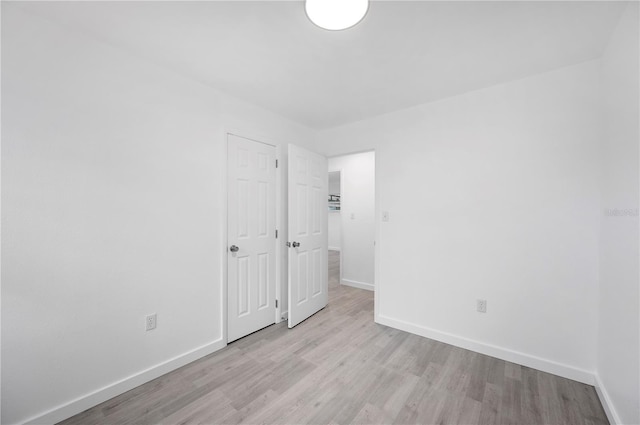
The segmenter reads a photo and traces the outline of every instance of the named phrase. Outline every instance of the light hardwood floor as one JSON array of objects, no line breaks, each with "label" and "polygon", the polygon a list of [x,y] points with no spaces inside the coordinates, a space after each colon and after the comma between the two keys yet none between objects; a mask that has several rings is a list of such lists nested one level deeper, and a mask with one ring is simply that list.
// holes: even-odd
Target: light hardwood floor
[{"label": "light hardwood floor", "polygon": [[235,342],[226,348],[99,405],[68,420],[63,424],[235,424],[239,423],[326,424],[368,423],[431,424],[608,424],[607,420],[593,387],[373,323],[373,292],[338,285],[338,254],[333,251],[330,255],[330,305],[292,330],[288,330],[285,323],[271,326]]}]

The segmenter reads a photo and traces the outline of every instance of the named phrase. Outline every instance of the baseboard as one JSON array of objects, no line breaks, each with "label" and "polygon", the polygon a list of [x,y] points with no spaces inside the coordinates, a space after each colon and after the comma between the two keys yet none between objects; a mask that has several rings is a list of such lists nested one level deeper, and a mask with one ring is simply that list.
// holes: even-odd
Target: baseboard
[{"label": "baseboard", "polygon": [[328,249],[330,251],[341,251],[341,248],[339,247],[333,247],[329,246]]},{"label": "baseboard", "polygon": [[422,336],[462,348],[546,372],[590,385],[594,385],[594,373],[588,371],[535,356],[501,347],[473,340],[463,337],[414,324],[404,321],[387,317],[379,314],[375,319],[376,323],[388,326],[411,333]]},{"label": "baseboard", "polygon": [[375,289],[374,285],[370,283],[362,282],[357,281],[348,279],[342,279],[340,284],[347,286],[373,291]]},{"label": "baseboard", "polygon": [[284,311],[281,316],[282,320],[288,320],[288,311]]},{"label": "baseboard", "polygon": [[611,425],[622,424],[622,422],[614,407],[610,397],[603,384],[600,379],[599,375],[595,373],[595,388],[598,396],[604,409],[608,419]]},{"label": "baseboard", "polygon": [[54,424],[71,417],[101,403],[183,366],[207,355],[224,348],[227,344],[221,339],[215,341],[188,352],[114,383],[60,406],[25,421],[24,424],[33,425]]}]

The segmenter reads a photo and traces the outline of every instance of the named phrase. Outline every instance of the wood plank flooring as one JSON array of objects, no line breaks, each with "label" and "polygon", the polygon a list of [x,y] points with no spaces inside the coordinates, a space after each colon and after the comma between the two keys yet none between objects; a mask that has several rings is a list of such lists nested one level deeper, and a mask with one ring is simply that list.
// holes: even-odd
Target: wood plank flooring
[{"label": "wood plank flooring", "polygon": [[264,329],[231,344],[226,348],[112,399],[63,422],[67,425],[104,424],[347,424],[581,424],[588,425],[609,424],[593,387],[373,323],[373,292],[339,285],[339,256],[334,251],[330,255],[330,305],[292,330],[288,330],[285,322]]}]

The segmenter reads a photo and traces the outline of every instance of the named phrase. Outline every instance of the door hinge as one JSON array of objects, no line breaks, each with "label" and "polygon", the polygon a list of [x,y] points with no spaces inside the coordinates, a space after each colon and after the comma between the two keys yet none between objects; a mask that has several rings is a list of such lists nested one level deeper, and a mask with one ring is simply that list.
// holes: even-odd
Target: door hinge
[{"label": "door hinge", "polygon": [[278,301],[276,298],[275,303],[275,307],[278,308]]},{"label": "door hinge", "polygon": [[276,228],[275,233],[275,237],[277,240],[278,236],[278,231]]},{"label": "door hinge", "polygon": [[275,167],[278,168],[278,159],[276,159],[275,162]]}]

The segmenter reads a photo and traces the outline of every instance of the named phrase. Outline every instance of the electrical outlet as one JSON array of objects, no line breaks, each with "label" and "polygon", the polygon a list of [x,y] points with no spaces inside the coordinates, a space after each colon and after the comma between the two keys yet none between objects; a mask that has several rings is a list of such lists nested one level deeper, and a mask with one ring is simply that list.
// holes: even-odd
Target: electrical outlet
[{"label": "electrical outlet", "polygon": [[481,313],[486,313],[487,311],[487,301],[485,300],[478,299],[477,302],[477,311]]},{"label": "electrical outlet", "polygon": [[146,331],[149,331],[155,329],[157,324],[157,315],[158,314],[154,313],[153,314],[146,316]]}]

